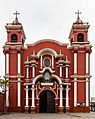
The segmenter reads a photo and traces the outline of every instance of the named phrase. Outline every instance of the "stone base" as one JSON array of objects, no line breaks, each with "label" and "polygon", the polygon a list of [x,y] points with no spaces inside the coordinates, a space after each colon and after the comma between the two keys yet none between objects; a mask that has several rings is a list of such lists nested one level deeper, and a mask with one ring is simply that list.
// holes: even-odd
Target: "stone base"
[{"label": "stone base", "polygon": [[59,113],[63,113],[63,107],[59,107]]},{"label": "stone base", "polygon": [[29,107],[25,107],[25,112],[28,113],[29,113]]},{"label": "stone base", "polygon": [[66,107],[66,112],[69,112],[69,107]]},{"label": "stone base", "polygon": [[31,107],[31,113],[36,113],[36,107]]}]

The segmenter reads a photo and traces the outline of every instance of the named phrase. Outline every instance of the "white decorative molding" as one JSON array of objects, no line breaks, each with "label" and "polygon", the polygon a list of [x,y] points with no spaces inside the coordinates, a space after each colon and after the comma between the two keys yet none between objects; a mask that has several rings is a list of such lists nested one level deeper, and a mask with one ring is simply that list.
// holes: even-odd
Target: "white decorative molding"
[{"label": "white decorative molding", "polygon": [[28,103],[28,86],[26,86],[26,106],[24,107],[28,107],[29,106]]},{"label": "white decorative molding", "polygon": [[32,70],[32,76],[34,79],[35,75],[35,67],[33,65]]},{"label": "white decorative molding", "polygon": [[66,89],[66,107],[69,107],[69,88],[67,84]]},{"label": "white decorative molding", "polygon": [[89,85],[88,78],[86,78],[86,106],[89,106]]},{"label": "white decorative molding", "polygon": [[86,53],[86,73],[90,72],[88,71],[89,63],[89,53]]},{"label": "white decorative molding", "polygon": [[68,78],[68,67],[66,67],[66,78]]},{"label": "white decorative molding", "polygon": [[60,77],[62,77],[62,66],[60,66]]},{"label": "white decorative molding", "polygon": [[60,86],[60,103],[59,107],[63,107],[63,89],[61,84]]},{"label": "white decorative molding", "polygon": [[9,74],[9,53],[6,53],[6,74]]},{"label": "white decorative molding", "polygon": [[42,59],[43,59],[41,54],[40,61],[40,66],[42,70]]},{"label": "white decorative molding", "polygon": [[20,107],[21,103],[20,105],[21,93],[21,89],[20,78],[18,78],[18,107]]},{"label": "white decorative molding", "polygon": [[32,82],[34,85],[36,81],[44,75],[41,74],[37,76],[33,79],[32,78]]},{"label": "white decorative molding", "polygon": [[71,75],[70,78],[91,78],[91,75]]},{"label": "white decorative molding", "polygon": [[18,74],[22,73],[21,72],[21,55],[22,54],[18,53]]},{"label": "white decorative molding", "polygon": [[50,73],[54,73],[56,71],[53,71],[50,67],[47,67],[43,68],[43,70],[38,72],[43,73],[47,70],[51,71],[50,72]]},{"label": "white decorative molding", "polygon": [[47,42],[55,43],[61,46],[67,46],[69,44],[67,43],[61,43],[55,40],[51,39],[44,39],[40,40],[32,44],[27,44],[27,46],[34,46],[40,43]]},{"label": "white decorative molding", "polygon": [[[9,87],[7,87],[6,90],[7,90],[6,93],[6,106],[9,107]],[[6,80],[9,80],[7,77]]]},{"label": "white decorative molding", "polygon": [[33,84],[32,86],[32,106],[30,107],[35,107],[35,89]]},{"label": "white decorative molding", "polygon": [[74,53],[74,73],[77,73],[77,53]]},{"label": "white decorative molding", "polygon": [[54,56],[52,54],[52,68],[54,68]]},{"label": "white decorative molding", "polygon": [[50,48],[45,48],[43,49],[42,49],[37,53],[38,59],[41,55],[46,54],[51,54],[55,56],[56,57],[57,56],[57,52]]},{"label": "white decorative molding", "polygon": [[77,105],[77,81],[76,83],[77,78],[74,78],[74,82],[75,80],[74,85],[74,107],[78,106]]},{"label": "white decorative molding", "polygon": [[52,86],[54,84],[52,83],[41,83],[42,86]]},{"label": "white decorative molding", "polygon": [[28,80],[29,76],[29,67],[27,65],[26,70],[26,77]]}]

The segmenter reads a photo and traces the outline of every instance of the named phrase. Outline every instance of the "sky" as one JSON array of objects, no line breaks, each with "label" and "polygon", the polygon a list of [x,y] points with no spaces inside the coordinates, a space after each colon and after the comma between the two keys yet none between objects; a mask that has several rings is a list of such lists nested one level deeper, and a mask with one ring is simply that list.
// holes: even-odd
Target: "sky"
[{"label": "sky", "polygon": [[5,61],[3,52],[3,48],[2,48],[4,44],[7,40],[7,35],[5,27],[6,23],[12,23],[15,17],[13,14],[16,10],[17,11],[21,14],[18,17],[19,20],[22,24],[23,25],[26,36],[26,44],[31,43],[31,44],[39,40],[44,39],[53,39],[58,41],[62,43],[69,43],[69,39],[68,38],[72,24],[76,21],[77,15],[74,13],[78,10],[83,13],[80,16],[81,20],[85,22],[89,22],[90,26],[88,34],[88,39],[92,45],[91,61],[91,76],[92,74],[91,81],[91,86],[90,84],[91,90],[90,88],[91,95],[89,96],[94,97],[95,97],[95,59],[94,61],[95,57],[95,12],[94,14],[95,8],[95,0],[0,0],[0,76],[2,76],[4,75]]}]

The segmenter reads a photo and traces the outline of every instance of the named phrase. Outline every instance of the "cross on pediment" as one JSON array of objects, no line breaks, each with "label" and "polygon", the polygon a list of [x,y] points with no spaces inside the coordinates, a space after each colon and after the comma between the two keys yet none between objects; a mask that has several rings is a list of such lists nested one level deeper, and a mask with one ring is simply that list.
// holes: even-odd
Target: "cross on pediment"
[{"label": "cross on pediment", "polygon": [[16,11],[16,12],[12,14],[16,15],[16,19],[17,19],[17,15],[21,14]]}]

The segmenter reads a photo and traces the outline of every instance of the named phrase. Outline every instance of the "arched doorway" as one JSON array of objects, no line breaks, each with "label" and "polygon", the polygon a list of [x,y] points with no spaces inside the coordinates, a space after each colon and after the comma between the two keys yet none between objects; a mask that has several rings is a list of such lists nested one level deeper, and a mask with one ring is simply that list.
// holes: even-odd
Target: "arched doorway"
[{"label": "arched doorway", "polygon": [[44,90],[46,91],[42,91],[39,97],[40,99],[39,105],[40,103],[39,108],[39,112],[42,113],[54,113],[55,111],[55,96],[53,92],[52,91]]}]

